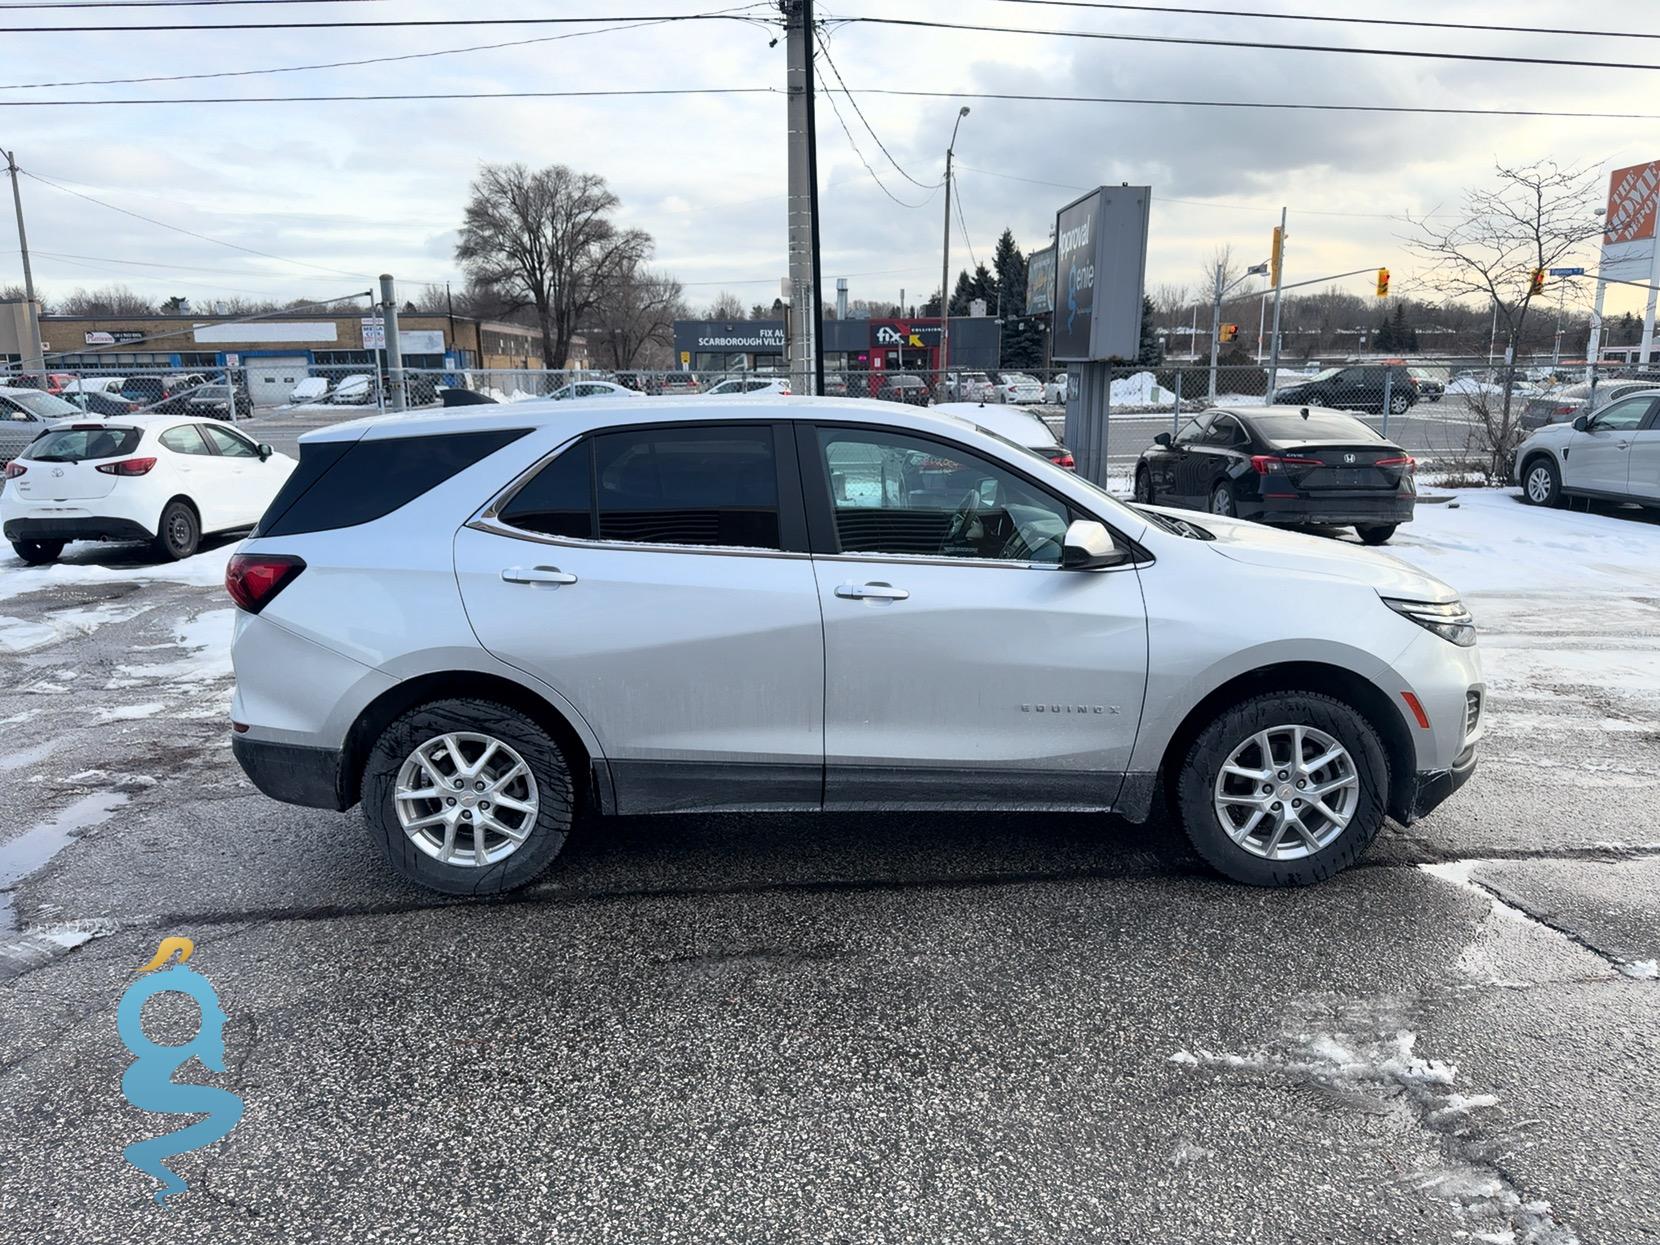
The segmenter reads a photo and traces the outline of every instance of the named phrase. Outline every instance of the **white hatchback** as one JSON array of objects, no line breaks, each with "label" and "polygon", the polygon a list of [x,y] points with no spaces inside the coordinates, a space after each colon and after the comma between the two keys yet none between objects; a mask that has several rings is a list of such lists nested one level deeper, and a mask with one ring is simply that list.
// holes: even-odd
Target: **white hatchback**
[{"label": "white hatchback", "polygon": [[50,426],[6,467],[0,498],[0,525],[19,557],[31,565],[54,561],[71,540],[145,540],[164,558],[179,559],[195,553],[203,534],[247,529],[255,523],[291,473],[296,462],[215,420],[150,415],[60,421]]}]

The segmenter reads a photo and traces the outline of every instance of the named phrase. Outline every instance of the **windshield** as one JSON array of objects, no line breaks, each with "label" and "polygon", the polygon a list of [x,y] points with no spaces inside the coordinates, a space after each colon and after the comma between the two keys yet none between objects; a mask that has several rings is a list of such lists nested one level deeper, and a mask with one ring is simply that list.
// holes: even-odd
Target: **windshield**
[{"label": "windshield", "polygon": [[12,401],[31,413],[43,419],[53,419],[82,414],[78,407],[60,398],[40,392],[28,391],[13,391],[8,395]]},{"label": "windshield", "polygon": [[22,456],[30,461],[70,463],[121,456],[132,453],[138,446],[141,435],[140,429],[128,427],[98,427],[92,428],[68,429],[45,433],[29,446]]}]

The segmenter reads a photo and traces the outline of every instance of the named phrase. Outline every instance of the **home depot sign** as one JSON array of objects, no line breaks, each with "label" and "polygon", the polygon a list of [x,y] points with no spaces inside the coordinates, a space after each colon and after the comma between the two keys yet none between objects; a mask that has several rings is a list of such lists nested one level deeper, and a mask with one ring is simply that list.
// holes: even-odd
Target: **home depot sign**
[{"label": "home depot sign", "polygon": [[1610,177],[1605,230],[1599,275],[1616,280],[1647,281],[1653,269],[1656,232],[1656,215],[1660,200],[1660,160],[1615,170]]}]

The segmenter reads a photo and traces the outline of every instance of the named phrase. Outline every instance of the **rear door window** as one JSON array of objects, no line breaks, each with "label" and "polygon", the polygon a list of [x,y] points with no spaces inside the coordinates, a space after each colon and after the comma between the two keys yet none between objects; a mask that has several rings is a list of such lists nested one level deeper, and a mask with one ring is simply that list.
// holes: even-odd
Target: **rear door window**
[{"label": "rear door window", "polygon": [[603,434],[594,438],[595,497],[599,539],[657,544],[781,549],[778,463],[771,426],[744,426],[654,427]]}]

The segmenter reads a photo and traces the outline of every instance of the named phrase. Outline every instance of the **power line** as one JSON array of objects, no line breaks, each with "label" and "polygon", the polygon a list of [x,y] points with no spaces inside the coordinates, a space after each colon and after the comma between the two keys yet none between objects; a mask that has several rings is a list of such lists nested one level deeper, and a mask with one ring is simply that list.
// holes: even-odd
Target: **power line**
[{"label": "power line", "polygon": [[1618,120],[1660,120],[1660,114],[1489,108],[1432,107],[1260,101],[1229,101],[970,91],[932,91],[890,88],[853,88],[856,94],[922,98],[1087,103],[1124,105],[1238,109],[1290,110],[1342,112]]},{"label": "power line", "polygon": [[962,208],[960,194],[960,183],[953,185],[952,190],[959,224],[965,245],[976,270],[981,267],[975,254]]},{"label": "power line", "polygon": [[1660,64],[1581,60],[1492,54],[1286,43],[1071,30],[1055,30],[931,21],[922,19],[860,16],[834,19],[838,25],[860,24],[987,33],[1014,34],[1107,41],[1371,56],[1603,69],[1660,70]]},{"label": "power line", "polygon": [[[122,85],[270,75],[408,61],[533,45],[616,32],[647,28],[665,23],[658,20],[487,44],[322,63],[266,68],[106,79],[0,84],[0,90],[16,90],[75,87],[90,85]],[[765,0],[715,12],[729,14],[765,6]],[[233,0],[238,3],[259,2],[278,2],[278,0]],[[294,0],[294,2],[316,3],[320,0]]]},{"label": "power line", "polygon": [[836,102],[834,94],[830,92],[821,72],[815,64],[815,76],[828,102],[854,153],[878,188],[892,201],[901,207],[914,210],[924,206],[931,200],[931,195],[919,203],[910,203],[898,197],[885,185],[859,147]]},{"label": "power line", "polygon": [[1201,16],[1208,19],[1227,18],[1278,20],[1377,26],[1391,26],[1500,33],[1542,34],[1560,36],[1660,39],[1660,33],[1525,26],[1421,20],[1258,12],[1195,6],[1106,3],[1096,0],[998,0],[998,2],[1050,7]]},{"label": "power line", "polygon": [[250,97],[197,97],[170,99],[132,99],[6,100],[3,107],[14,108],[72,106],[147,106],[170,105],[350,102],[415,101],[478,99],[580,98],[781,94],[780,87],[732,88],[619,89],[611,90],[389,93]]},{"label": "power line", "polygon": [[59,191],[108,209],[165,229],[217,245],[278,262],[291,264],[337,275],[359,278],[363,275],[303,261],[289,259],[206,235],[120,207],[61,185],[26,169],[19,168],[23,175]]},{"label": "power line", "polygon": [[[904,178],[920,189],[931,190],[942,183],[924,183],[911,176],[894,158],[871,125],[851,93],[831,56],[825,39],[819,33],[815,32],[819,49],[859,119],[891,166]],[[831,93],[826,89],[827,97]]]},{"label": "power line", "polygon": [[759,20],[731,15],[647,14],[572,17],[351,20],[307,22],[247,22],[204,24],[188,23],[164,23],[137,25],[36,26],[0,27],[0,33],[50,33],[55,34],[165,32],[197,32],[259,30],[297,31],[326,29],[435,28],[465,26],[502,26],[573,25],[603,23],[645,23],[687,21],[746,21]]}]

